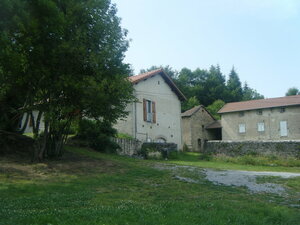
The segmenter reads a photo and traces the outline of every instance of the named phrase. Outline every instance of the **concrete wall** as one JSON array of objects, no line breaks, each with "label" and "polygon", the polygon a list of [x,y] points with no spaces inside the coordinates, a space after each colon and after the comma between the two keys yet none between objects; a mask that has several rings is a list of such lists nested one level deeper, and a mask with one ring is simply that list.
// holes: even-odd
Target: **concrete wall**
[{"label": "concrete wall", "polygon": [[251,155],[276,155],[286,157],[293,157],[300,158],[300,141],[287,141],[281,140],[283,141],[208,141],[205,145],[204,149],[206,153],[220,154],[224,154],[230,156],[238,156],[250,154]]},{"label": "concrete wall", "polygon": [[203,147],[204,141],[207,140],[213,140],[215,137],[211,134],[213,133],[208,132],[205,128],[207,125],[215,121],[207,112],[204,108],[200,108],[199,110],[189,117],[182,117],[182,126],[183,142],[193,151],[200,151]]},{"label": "concrete wall", "polygon": [[[155,141],[160,138],[164,138],[168,142],[176,143],[179,148],[182,148],[181,131],[181,104],[176,94],[172,91],[170,87],[159,74],[150,78],[149,78],[134,85],[135,95],[138,100],[138,102],[130,104],[128,107],[129,114],[122,122],[120,119],[114,127],[121,133],[126,133],[139,140],[144,142],[147,141]],[[143,98],[151,101],[155,101],[156,105],[156,123],[146,122],[143,119]]]},{"label": "concrete wall", "polygon": [[[262,113],[263,114],[259,115],[258,110],[244,111],[244,115],[242,117],[239,112],[226,113],[222,114],[222,139],[225,140],[300,140],[300,106],[291,106],[289,107],[285,107],[285,111],[281,113],[281,108],[262,109]],[[287,136],[280,136],[280,121],[287,121]],[[239,133],[239,124],[245,124],[246,129],[246,133]],[[264,131],[258,131],[258,123],[264,123]]]}]

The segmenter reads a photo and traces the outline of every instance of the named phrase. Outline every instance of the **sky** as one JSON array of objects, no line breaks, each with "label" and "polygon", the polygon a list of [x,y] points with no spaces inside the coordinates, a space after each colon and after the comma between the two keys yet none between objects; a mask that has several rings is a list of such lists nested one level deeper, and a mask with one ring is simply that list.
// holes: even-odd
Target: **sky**
[{"label": "sky", "polygon": [[220,65],[222,73],[228,77],[230,70],[234,66],[242,82],[247,82],[250,87],[255,89],[267,98],[284,96],[290,86],[300,88],[300,0],[175,0],[111,0],[116,4],[118,11],[117,15],[121,18],[121,26],[128,30],[128,39],[130,39],[130,46],[126,54],[125,62],[131,64],[136,74],[141,70],[153,66],[168,65],[174,69],[179,70],[185,67],[193,70],[197,68],[208,69],[212,65]]}]

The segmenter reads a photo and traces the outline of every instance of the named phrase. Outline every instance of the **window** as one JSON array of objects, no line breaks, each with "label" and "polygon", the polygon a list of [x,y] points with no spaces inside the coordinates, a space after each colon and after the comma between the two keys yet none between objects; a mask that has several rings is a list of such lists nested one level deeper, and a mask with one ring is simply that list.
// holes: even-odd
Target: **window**
[{"label": "window", "polygon": [[198,146],[201,146],[202,142],[201,139],[198,139],[197,142],[198,142]]},{"label": "window", "polygon": [[152,102],[148,100],[146,100],[146,108],[147,116],[146,121],[148,122],[152,122]]},{"label": "window", "polygon": [[285,112],[285,108],[280,108],[280,113],[284,113]]},{"label": "window", "polygon": [[239,116],[242,117],[244,116],[244,112],[239,112]]},{"label": "window", "polygon": [[263,114],[262,110],[257,110],[257,115],[262,115]]},{"label": "window", "polygon": [[205,126],[204,125],[200,126],[202,127],[202,132],[206,131],[205,130]]},{"label": "window", "polygon": [[288,134],[287,121],[280,121],[280,136],[283,137],[288,136]]},{"label": "window", "polygon": [[143,111],[144,121],[152,123],[156,123],[156,115],[155,102],[150,100],[143,99]]},{"label": "window", "polygon": [[239,124],[239,133],[245,133],[246,131],[246,129],[245,124]]},{"label": "window", "polygon": [[258,132],[263,132],[265,130],[264,127],[264,122],[260,122],[257,124]]}]

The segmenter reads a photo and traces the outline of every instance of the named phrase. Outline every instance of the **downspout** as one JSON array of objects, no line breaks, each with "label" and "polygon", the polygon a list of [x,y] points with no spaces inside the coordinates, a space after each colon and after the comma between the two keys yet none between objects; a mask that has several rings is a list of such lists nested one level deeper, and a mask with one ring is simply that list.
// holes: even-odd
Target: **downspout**
[{"label": "downspout", "polygon": [[135,140],[137,137],[137,110],[136,105],[137,107],[136,102],[135,100],[134,105],[134,136]]}]

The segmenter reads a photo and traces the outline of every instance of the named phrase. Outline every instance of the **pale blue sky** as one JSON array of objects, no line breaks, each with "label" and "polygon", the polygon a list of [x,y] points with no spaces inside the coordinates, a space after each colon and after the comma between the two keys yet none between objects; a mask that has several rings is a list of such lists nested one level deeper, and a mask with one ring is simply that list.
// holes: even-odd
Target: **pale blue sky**
[{"label": "pale blue sky", "polygon": [[227,75],[234,64],[242,82],[246,82],[253,88],[266,97],[275,97],[284,96],[288,88],[295,86],[300,88],[300,0],[163,0],[113,0],[118,9],[118,16],[122,18],[121,26],[129,31],[128,37],[132,40],[124,61],[131,64],[137,74],[141,68],[147,68],[153,65],[169,65],[173,68],[179,70],[184,67],[194,70],[198,67],[202,69],[207,69],[212,65],[219,64],[223,73]]}]

